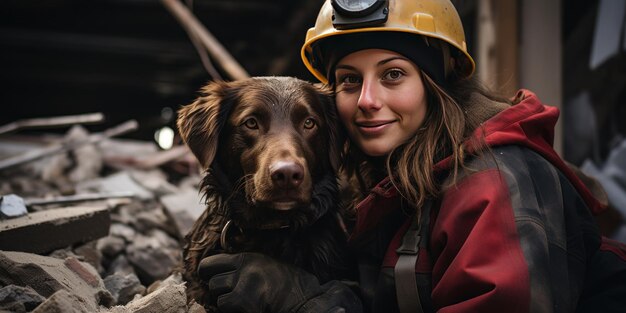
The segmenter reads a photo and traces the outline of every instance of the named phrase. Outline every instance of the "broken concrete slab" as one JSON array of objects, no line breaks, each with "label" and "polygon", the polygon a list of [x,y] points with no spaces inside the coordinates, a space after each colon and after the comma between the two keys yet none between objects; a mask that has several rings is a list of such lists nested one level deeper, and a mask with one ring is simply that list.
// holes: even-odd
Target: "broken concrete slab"
[{"label": "broken concrete slab", "polygon": [[163,196],[159,199],[174,222],[178,232],[179,238],[183,238],[191,229],[194,223],[200,216],[206,208],[206,206],[198,189],[187,187],[176,193]]},{"label": "broken concrete slab", "polygon": [[137,235],[134,240],[126,249],[126,255],[129,261],[133,266],[138,276],[145,285],[149,285],[156,280],[162,279],[168,276],[174,268],[180,265],[182,261],[182,254],[178,242],[164,232],[158,229],[154,229],[145,235],[141,234]]},{"label": "broken concrete slab", "polygon": [[125,224],[119,223],[112,223],[110,227],[110,235],[113,236],[124,239],[127,243],[134,241],[134,239],[137,234],[136,230],[133,228]]},{"label": "broken concrete slab", "polygon": [[198,306],[191,306],[195,311],[188,310],[186,296],[181,297],[180,291],[185,292],[185,284],[180,273],[175,273],[162,280],[155,281],[147,290],[147,295],[144,297],[138,296],[125,306],[116,306],[105,312],[108,313],[132,313],[173,312],[205,312],[203,311],[198,311]]},{"label": "broken concrete slab", "polygon": [[180,145],[167,150],[160,151],[148,156],[139,159],[134,163],[134,167],[140,169],[149,169],[157,167],[165,164],[172,161],[188,156],[192,156],[191,152],[186,145]]},{"label": "broken concrete slab", "polygon": [[148,141],[141,141],[124,138],[112,138],[103,140],[100,144],[100,148],[105,164],[110,167],[115,169],[122,170],[130,169],[135,167],[137,160],[147,156],[153,155],[159,152],[159,148],[154,142]]},{"label": "broken concrete slab", "polygon": [[30,312],[46,300],[46,299],[30,287],[26,287],[13,285],[8,285],[0,289],[0,312],[4,310],[12,312]]},{"label": "broken concrete slab", "polygon": [[163,230],[173,236],[177,236],[177,231],[171,220],[169,218],[165,213],[161,205],[158,205],[158,207],[141,212],[136,215],[136,220],[134,224],[135,229],[139,232],[145,233],[155,228]]},{"label": "broken concrete slab", "polygon": [[74,248],[73,252],[79,256],[81,261],[87,262],[91,265],[97,270],[99,274],[102,274],[106,271],[102,265],[103,255],[101,251],[97,247],[97,241],[94,240],[86,243]]},{"label": "broken concrete slab", "polygon": [[2,235],[0,239],[0,250],[18,251],[36,253],[45,253],[77,243],[82,243],[97,239],[108,235],[110,223],[109,211],[107,207],[95,207],[69,207],[36,212],[18,218],[6,220],[0,220],[0,231]]},{"label": "broken concrete slab", "polygon": [[90,312],[93,306],[84,303],[84,300],[79,297],[68,292],[67,290],[61,289],[55,293],[44,302],[36,308],[34,309],[32,313],[54,313],[77,312]]},{"label": "broken concrete slab", "polygon": [[188,312],[186,301],[185,287],[184,283],[175,285],[165,286],[141,298],[135,299],[125,306],[115,306],[105,311],[100,311],[100,313],[172,313],[184,313]]},{"label": "broken concrete slab", "polygon": [[112,259],[123,252],[125,248],[125,240],[119,237],[109,235],[111,236],[104,237],[98,240],[96,247],[106,258]]},{"label": "broken concrete slab", "polygon": [[188,304],[189,308],[187,313],[207,313],[207,312],[202,305],[201,305],[194,301],[196,300],[192,300],[192,303]]},{"label": "broken concrete slab", "polygon": [[[29,253],[8,251],[0,251],[0,285],[7,285],[28,286],[44,297],[50,297],[60,290],[64,290],[78,299],[82,307],[80,312],[96,312],[99,306],[110,307],[113,303],[113,299],[96,270],[90,265],[71,257],[64,260]],[[61,293],[58,303],[68,303],[74,305],[71,298],[67,299]],[[49,312],[44,310],[39,312]]]},{"label": "broken concrete slab", "polygon": [[178,271],[174,271],[173,273],[166,278],[162,280],[157,280],[148,286],[147,290],[147,294],[149,294],[156,291],[157,290],[168,286],[172,286],[177,285],[183,283],[182,273]]},{"label": "broken concrete slab", "polygon": [[128,260],[124,254],[119,254],[116,258],[112,260],[108,267],[108,272],[104,275],[111,275],[115,274],[126,275],[132,274],[136,275],[135,271],[133,267]]},{"label": "broken concrete slab", "polygon": [[135,182],[139,184],[143,187],[147,189],[153,194],[159,196],[167,194],[174,193],[178,192],[178,188],[170,183],[169,183],[167,179],[167,175],[162,171],[158,169],[146,171],[141,171],[137,170],[128,172]]},{"label": "broken concrete slab", "polygon": [[136,181],[129,172],[124,171],[113,174],[106,177],[87,181],[76,184],[76,189],[78,193],[90,193],[92,192],[105,193],[128,192],[133,194],[137,197],[144,200],[153,199],[154,197],[153,193],[151,192]]},{"label": "broken concrete slab", "polygon": [[124,305],[131,301],[137,295],[143,296],[147,288],[141,284],[138,277],[134,274],[123,275],[119,274],[115,274],[108,276],[104,279],[104,283],[106,287],[113,296],[117,305]]}]

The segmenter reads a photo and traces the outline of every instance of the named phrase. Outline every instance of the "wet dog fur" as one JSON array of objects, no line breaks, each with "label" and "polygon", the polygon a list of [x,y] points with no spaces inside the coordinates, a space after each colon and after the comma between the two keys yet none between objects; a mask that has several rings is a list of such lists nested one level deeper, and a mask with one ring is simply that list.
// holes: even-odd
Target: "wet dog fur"
[{"label": "wet dog fur", "polygon": [[184,265],[183,276],[187,283],[188,297],[208,306],[209,298],[197,276],[197,267],[202,258],[217,253],[231,253],[249,251],[264,253],[285,262],[297,265],[316,275],[322,281],[348,276],[346,249],[346,233],[339,217],[336,173],[343,141],[338,130],[338,122],[332,95],[327,90],[296,78],[282,77],[257,77],[233,82],[211,82],[201,90],[201,96],[191,104],[180,108],[177,124],[181,136],[206,171],[201,184],[207,207],[185,238],[183,253]]}]

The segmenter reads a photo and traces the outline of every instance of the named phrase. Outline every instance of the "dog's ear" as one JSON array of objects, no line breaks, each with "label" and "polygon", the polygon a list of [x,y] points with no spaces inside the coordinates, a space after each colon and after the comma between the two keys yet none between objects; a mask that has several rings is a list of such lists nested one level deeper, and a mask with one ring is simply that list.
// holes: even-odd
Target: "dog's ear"
[{"label": "dog's ear", "polygon": [[192,103],[181,108],[178,112],[177,127],[182,138],[199,161],[203,168],[206,169],[210,166],[216,154],[218,145],[218,136],[227,118],[225,109],[226,103],[227,91],[229,88],[229,82],[215,81],[209,83],[201,89],[201,95]]},{"label": "dog's ear", "polygon": [[334,93],[329,86],[322,84],[313,84],[316,89],[318,89],[318,98],[322,105],[324,113],[324,117],[328,126],[329,150],[329,157],[330,163],[334,171],[337,172],[341,165],[343,148],[346,141],[346,137],[340,122],[337,111],[334,99]]}]

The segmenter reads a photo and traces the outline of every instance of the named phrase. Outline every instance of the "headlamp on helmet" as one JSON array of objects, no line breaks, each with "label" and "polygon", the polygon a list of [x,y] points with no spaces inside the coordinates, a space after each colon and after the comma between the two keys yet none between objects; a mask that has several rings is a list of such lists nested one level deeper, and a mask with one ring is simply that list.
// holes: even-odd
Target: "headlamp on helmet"
[{"label": "headlamp on helmet", "polygon": [[[471,76],[475,68],[474,62],[468,52],[462,22],[451,0],[325,0],[313,27],[308,30],[301,51],[302,60],[309,71],[323,83],[328,83],[334,64],[343,53],[368,48],[391,49],[413,59],[419,59],[422,67],[426,62],[442,68],[432,72],[444,72],[443,79],[447,79],[447,75],[454,72],[458,78],[466,78]],[[428,48],[439,54],[442,61],[422,58],[423,54],[415,54],[419,50],[426,50],[410,46],[425,41]],[[407,36],[399,39],[394,36],[384,35],[388,33],[399,33]]]},{"label": "headlamp on helmet", "polygon": [[333,26],[338,29],[345,29],[362,27],[385,23],[387,20],[389,10],[388,9],[388,0],[331,0],[331,4],[333,8]]}]

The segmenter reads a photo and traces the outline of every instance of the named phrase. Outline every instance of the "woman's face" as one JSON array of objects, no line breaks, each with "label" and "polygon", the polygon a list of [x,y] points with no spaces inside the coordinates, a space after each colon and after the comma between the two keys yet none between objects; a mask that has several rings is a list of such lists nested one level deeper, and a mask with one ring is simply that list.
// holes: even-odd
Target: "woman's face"
[{"label": "woman's face", "polygon": [[426,96],[420,73],[416,65],[412,61],[393,51],[377,49],[368,49],[355,52],[346,56],[338,62],[335,72],[336,90],[336,102],[340,117],[353,141],[369,156],[383,156],[388,154],[396,147],[405,142],[415,134],[422,124],[425,117],[427,106]]}]

